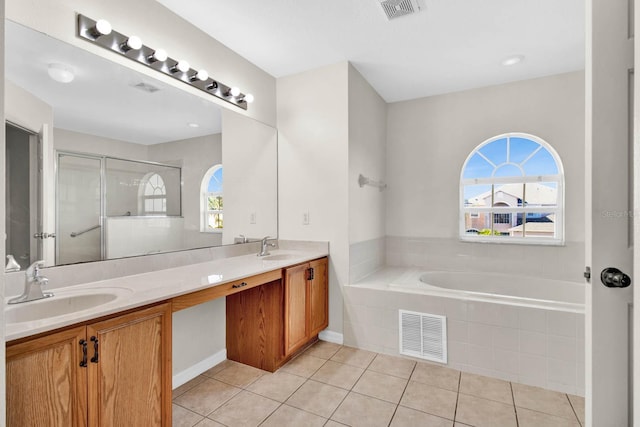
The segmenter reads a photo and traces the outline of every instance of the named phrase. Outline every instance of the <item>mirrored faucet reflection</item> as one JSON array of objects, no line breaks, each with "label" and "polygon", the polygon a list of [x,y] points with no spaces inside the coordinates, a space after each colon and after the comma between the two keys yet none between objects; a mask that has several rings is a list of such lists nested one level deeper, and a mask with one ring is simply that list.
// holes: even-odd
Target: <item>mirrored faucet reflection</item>
[{"label": "mirrored faucet reflection", "polygon": [[45,264],[43,260],[39,260],[30,265],[25,272],[25,287],[23,293],[19,296],[8,301],[9,304],[15,304],[37,300],[54,296],[54,294],[50,292],[43,292],[43,287],[48,284],[48,279],[40,274],[40,270]]}]

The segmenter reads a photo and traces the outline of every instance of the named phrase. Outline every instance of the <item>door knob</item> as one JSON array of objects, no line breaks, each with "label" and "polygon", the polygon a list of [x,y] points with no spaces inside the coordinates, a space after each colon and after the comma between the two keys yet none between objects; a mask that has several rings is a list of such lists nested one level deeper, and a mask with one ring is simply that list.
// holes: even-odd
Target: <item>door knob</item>
[{"label": "door knob", "polygon": [[602,270],[601,275],[601,280],[604,285],[611,288],[623,288],[628,287],[631,283],[631,278],[617,268],[609,267]]}]

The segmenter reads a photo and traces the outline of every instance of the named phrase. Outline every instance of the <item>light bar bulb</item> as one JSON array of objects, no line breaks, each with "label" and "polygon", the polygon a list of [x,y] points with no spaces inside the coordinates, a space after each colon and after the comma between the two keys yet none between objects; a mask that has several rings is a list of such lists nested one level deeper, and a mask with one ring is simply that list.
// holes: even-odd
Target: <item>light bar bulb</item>
[{"label": "light bar bulb", "polygon": [[241,94],[239,87],[232,87],[229,91],[229,93],[230,95],[235,97]]},{"label": "light bar bulb", "polygon": [[130,50],[138,50],[142,47],[142,43],[141,39],[137,36],[131,36],[121,45],[121,49],[125,52],[127,52]]},{"label": "light bar bulb", "polygon": [[97,38],[104,35],[109,35],[112,31],[112,26],[107,20],[101,19],[95,22],[94,27],[89,30],[89,31],[94,38]]},{"label": "light bar bulb", "polygon": [[207,80],[208,80],[209,76],[207,71],[203,69],[201,69],[195,74],[190,77],[190,81],[194,81],[199,80],[203,82]]},{"label": "light bar bulb", "polygon": [[147,58],[149,62],[165,62],[168,57],[167,53],[165,50],[161,49],[156,49],[152,55],[151,55]]},{"label": "light bar bulb", "polygon": [[189,71],[190,67],[190,65],[187,61],[183,60],[180,60],[177,64],[177,69],[183,73]]},{"label": "light bar bulb", "polygon": [[253,103],[254,101],[254,97],[251,93],[245,95],[244,100],[248,103]]}]

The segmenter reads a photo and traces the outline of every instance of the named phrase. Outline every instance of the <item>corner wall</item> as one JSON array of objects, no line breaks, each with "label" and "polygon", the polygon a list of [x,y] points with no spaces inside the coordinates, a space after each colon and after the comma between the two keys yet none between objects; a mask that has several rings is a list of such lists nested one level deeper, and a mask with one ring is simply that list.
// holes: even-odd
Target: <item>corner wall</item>
[{"label": "corner wall", "polygon": [[[329,331],[342,335],[343,325],[342,287],[349,281],[349,193],[347,183],[349,168],[348,78],[349,68],[347,61],[279,79],[277,83],[278,150],[279,238],[287,240],[304,240],[329,241],[330,252],[329,275]],[[304,213],[308,218],[308,225],[303,224]]]},{"label": "corner wall", "polygon": [[350,268],[349,283],[353,283],[369,273],[383,266],[385,261],[385,236],[386,190],[381,191],[377,188],[369,186],[359,187],[358,180],[360,174],[373,180],[386,182],[386,167],[385,163],[387,123],[387,104],[353,66],[349,65],[348,84],[349,143],[348,147],[349,159],[348,185],[349,191],[349,262]]}]

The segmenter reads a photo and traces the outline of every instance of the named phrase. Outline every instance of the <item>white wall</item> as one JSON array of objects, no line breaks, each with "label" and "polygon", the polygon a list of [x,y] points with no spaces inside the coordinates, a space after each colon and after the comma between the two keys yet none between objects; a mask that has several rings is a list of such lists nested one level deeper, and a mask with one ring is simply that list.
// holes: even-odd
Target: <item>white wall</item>
[{"label": "white wall", "polygon": [[[343,323],[342,287],[348,283],[349,277],[348,163],[348,80],[349,64],[344,62],[302,73],[278,79],[277,83],[278,137],[278,155],[279,235],[280,239],[329,241],[330,254],[329,275],[329,331],[342,333]],[[309,213],[309,225],[303,225],[303,213]]]},{"label": "white wall", "polygon": [[278,142],[278,134],[276,129],[254,120],[250,120],[231,111],[226,110],[222,111],[222,146],[224,223],[222,244],[234,244],[234,238],[243,235],[249,238],[261,238],[269,236],[275,239],[278,235],[277,223],[278,207],[278,170],[272,166],[277,165]]},{"label": "white wall", "polygon": [[348,182],[349,194],[349,234],[350,252],[349,256],[350,272],[350,284],[383,265],[385,256],[385,218],[386,192],[370,186],[359,187],[358,178],[360,174],[377,181],[386,181],[386,158],[387,105],[384,101],[354,67],[350,65],[348,78],[349,162]]},{"label": "white wall", "polygon": [[[387,175],[389,183],[386,228],[389,239],[387,243],[388,262],[392,264],[425,266],[430,268],[491,270],[499,268],[506,273],[516,272],[581,281],[584,255],[584,72],[570,73],[397,103],[388,105]],[[458,242],[459,180],[461,168],[468,154],[479,144],[488,138],[507,132],[523,132],[536,135],[546,140],[557,150],[565,168],[566,216],[565,234],[566,246],[562,247],[462,243]]]}]

